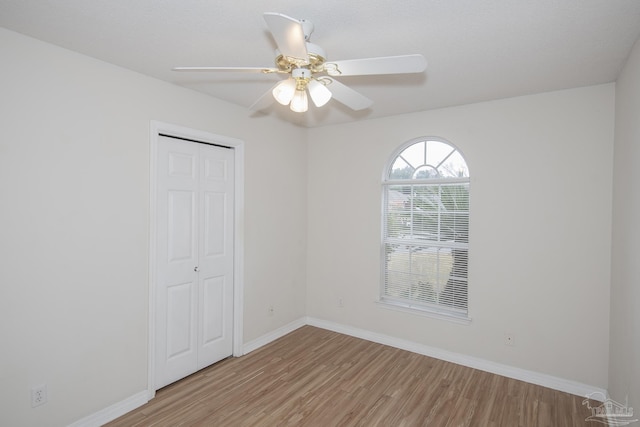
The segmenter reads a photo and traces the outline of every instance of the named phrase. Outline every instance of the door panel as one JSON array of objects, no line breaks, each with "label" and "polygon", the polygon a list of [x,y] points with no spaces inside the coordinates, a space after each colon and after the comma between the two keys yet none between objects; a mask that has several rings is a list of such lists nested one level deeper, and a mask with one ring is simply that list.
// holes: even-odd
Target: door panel
[{"label": "door panel", "polygon": [[205,179],[212,182],[227,182],[227,161],[208,157],[204,159],[205,171]]},{"label": "door panel", "polygon": [[168,152],[168,174],[173,177],[182,177],[190,179],[196,179],[196,171],[197,157],[192,153],[172,152]]},{"label": "door panel", "polygon": [[233,150],[217,147],[205,147],[207,150],[201,150],[201,183],[202,198],[200,217],[200,227],[202,231],[200,242],[200,269],[202,297],[201,302],[202,321],[199,348],[198,364],[201,369],[232,354],[233,310],[233,239],[234,171]]},{"label": "door panel", "polygon": [[192,331],[196,313],[194,287],[194,283],[186,283],[182,284],[172,285],[167,287],[167,358],[169,361],[178,357],[183,357],[188,353],[194,353],[197,351],[195,345],[196,341]]},{"label": "door panel", "polygon": [[224,277],[213,277],[203,280],[203,319],[202,338],[203,346],[207,346],[224,337]]},{"label": "door panel", "polygon": [[179,191],[169,190],[167,193],[167,210],[168,216],[167,225],[168,243],[167,241],[169,263],[173,263],[177,261],[184,261],[195,260],[197,247],[195,243],[196,239],[196,228],[194,227],[195,213],[195,193],[191,191]]},{"label": "door panel", "polygon": [[225,231],[227,224],[226,212],[227,208],[226,195],[223,193],[217,193],[207,192],[204,196],[205,222],[204,239],[204,251],[203,255],[206,257],[224,256],[225,248],[225,241],[227,237]]},{"label": "door panel", "polygon": [[157,181],[157,225],[156,318],[156,364],[155,385],[158,389],[232,354],[233,307],[233,150],[161,136],[158,138]]}]

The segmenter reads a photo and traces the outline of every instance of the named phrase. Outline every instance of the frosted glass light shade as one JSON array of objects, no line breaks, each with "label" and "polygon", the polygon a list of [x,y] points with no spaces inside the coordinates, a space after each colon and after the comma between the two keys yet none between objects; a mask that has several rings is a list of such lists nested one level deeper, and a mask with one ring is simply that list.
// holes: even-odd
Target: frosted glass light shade
[{"label": "frosted glass light shade", "polygon": [[283,105],[288,105],[292,100],[294,96],[294,92],[296,91],[296,80],[290,78],[281,82],[273,89],[272,93],[274,97],[277,102]]},{"label": "frosted glass light shade", "polygon": [[321,83],[316,80],[310,80],[308,86],[309,94],[316,107],[322,107],[330,100],[332,96],[331,92],[325,85]]},{"label": "frosted glass light shade", "polygon": [[306,112],[308,109],[308,100],[306,90],[295,90],[295,94],[294,94],[290,104],[290,109],[295,112]]}]

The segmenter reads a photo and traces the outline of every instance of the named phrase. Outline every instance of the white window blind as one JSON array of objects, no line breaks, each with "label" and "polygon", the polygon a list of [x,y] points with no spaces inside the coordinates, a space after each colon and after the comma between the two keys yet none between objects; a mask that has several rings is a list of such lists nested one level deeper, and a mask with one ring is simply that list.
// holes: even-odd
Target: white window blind
[{"label": "white window blind", "polygon": [[391,161],[383,185],[384,200],[383,219],[384,228],[383,237],[383,281],[381,293],[381,301],[407,307],[466,317],[468,309],[468,273],[469,199],[469,175],[466,163],[457,149],[444,141],[436,139],[411,140]]}]

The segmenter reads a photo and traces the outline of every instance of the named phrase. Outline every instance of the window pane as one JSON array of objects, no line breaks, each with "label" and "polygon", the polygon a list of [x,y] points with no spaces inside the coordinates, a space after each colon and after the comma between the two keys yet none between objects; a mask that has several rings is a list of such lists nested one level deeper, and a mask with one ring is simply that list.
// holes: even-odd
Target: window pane
[{"label": "window pane", "polygon": [[389,177],[392,179],[411,179],[413,176],[414,168],[409,165],[405,160],[398,156],[394,162]]},{"label": "window pane", "polygon": [[386,221],[386,233],[387,237],[398,238],[411,234],[412,215],[411,210],[411,199],[409,195],[411,191],[411,186],[389,186],[387,192],[387,203],[386,210],[387,214]]},{"label": "window pane", "polygon": [[385,295],[391,297],[428,304],[435,304],[453,307],[459,309],[467,309],[467,249],[454,249],[412,245],[396,245],[386,245],[386,258]]},{"label": "window pane", "polygon": [[462,184],[445,184],[441,185],[441,200],[444,209],[448,211],[468,211],[469,207],[469,185],[467,182]]},{"label": "window pane", "polygon": [[438,169],[439,172],[442,177],[469,177],[469,172],[466,163],[459,152],[457,151],[449,157],[446,160]]},{"label": "window pane", "polygon": [[414,174],[413,178],[415,179],[419,179],[438,178],[439,176],[439,172],[433,167],[429,165],[424,165],[426,166],[422,166],[415,171]]},{"label": "window pane", "polygon": [[413,233],[414,237],[429,240],[438,241],[440,225],[440,190],[438,185],[414,185],[412,194],[414,226]]},{"label": "window pane", "polygon": [[459,309],[467,310],[467,267],[468,253],[466,249],[455,249],[451,251],[452,255],[452,267],[446,284],[440,295],[440,304],[453,307]]},{"label": "window pane", "polygon": [[421,166],[425,164],[425,143],[426,142],[422,141],[409,146],[399,155],[403,158],[412,166],[416,169]]},{"label": "window pane", "polygon": [[386,277],[385,290],[386,295],[398,298],[412,300],[428,300],[435,301],[435,294],[432,290],[432,285],[431,283],[435,268],[435,264],[431,263],[425,263],[424,256],[417,247],[410,245],[388,245],[387,250]]},{"label": "window pane", "polygon": [[468,242],[469,218],[468,212],[469,210],[469,200],[468,183],[460,184],[443,185],[441,188],[441,199],[443,210],[441,217],[441,240],[461,242]]},{"label": "window pane", "polygon": [[468,243],[468,213],[464,212],[444,212],[441,216],[441,220],[440,241],[457,242]]},{"label": "window pane", "polygon": [[455,149],[449,145],[439,141],[428,141],[426,145],[426,163],[434,167],[438,168],[442,161],[450,155]]}]

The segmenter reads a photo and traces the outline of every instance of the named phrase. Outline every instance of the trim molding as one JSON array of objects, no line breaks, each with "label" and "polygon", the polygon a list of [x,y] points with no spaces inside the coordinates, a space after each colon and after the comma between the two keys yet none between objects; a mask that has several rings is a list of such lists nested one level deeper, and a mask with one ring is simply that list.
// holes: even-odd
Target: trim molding
[{"label": "trim molding", "polygon": [[307,318],[303,317],[287,324],[273,331],[255,339],[245,344],[243,348],[243,356],[262,347],[290,333],[299,328],[308,324]]},{"label": "trim molding", "polygon": [[148,394],[146,390],[143,390],[122,401],[116,403],[93,414],[77,421],[69,425],[68,427],[99,427],[149,402],[147,398]]},{"label": "trim molding", "polygon": [[480,370],[542,386],[583,397],[598,392],[603,396],[607,396],[607,390],[597,387],[553,376],[498,363],[413,342],[353,327],[315,318],[307,318],[307,324],[313,326],[344,334],[416,353]]},{"label": "trim molding", "polygon": [[[275,330],[246,343],[242,347],[242,355],[248,354],[290,333],[303,326],[308,325],[328,330],[400,349],[435,358],[464,366],[519,380],[583,397],[594,393],[598,393],[606,399],[610,398],[607,390],[597,387],[540,373],[440,349],[378,333],[312,317],[302,317]],[[154,397],[145,389],[124,400],[73,423],[68,427],[98,427],[123,415],[143,405]]]}]

